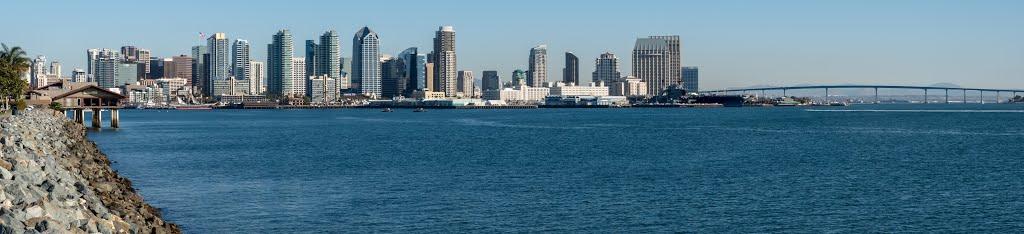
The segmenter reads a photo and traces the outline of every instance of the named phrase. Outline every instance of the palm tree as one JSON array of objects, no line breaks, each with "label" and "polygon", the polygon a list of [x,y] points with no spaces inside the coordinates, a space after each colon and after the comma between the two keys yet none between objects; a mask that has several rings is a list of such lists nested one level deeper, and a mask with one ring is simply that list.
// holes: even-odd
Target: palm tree
[{"label": "palm tree", "polygon": [[31,68],[31,63],[25,51],[20,47],[9,47],[5,44],[0,43],[2,47],[2,51],[0,51],[0,96],[3,96],[5,108],[9,108],[9,101],[10,97],[14,97],[20,99],[24,90],[27,86],[26,82],[20,78]]}]

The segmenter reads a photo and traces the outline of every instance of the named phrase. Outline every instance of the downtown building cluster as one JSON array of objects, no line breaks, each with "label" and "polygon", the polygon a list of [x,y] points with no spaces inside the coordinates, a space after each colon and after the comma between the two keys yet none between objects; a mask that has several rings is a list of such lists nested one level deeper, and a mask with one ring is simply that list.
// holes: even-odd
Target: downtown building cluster
[{"label": "downtown building cluster", "polygon": [[[215,33],[205,38],[205,44],[193,46],[190,55],[183,54],[166,58],[153,57],[150,50],[133,46],[124,46],[117,50],[100,48],[87,50],[86,70],[76,69],[67,80],[75,82],[94,82],[100,87],[118,91],[126,95],[133,104],[153,103],[166,104],[220,101],[224,103],[267,102],[277,101],[292,104],[350,104],[353,96],[364,100],[431,99],[465,99],[490,100],[496,103],[535,103],[556,100],[548,96],[565,98],[592,97],[654,97],[669,89],[698,90],[697,67],[683,67],[679,36],[654,36],[637,39],[632,52],[632,75],[622,75],[618,56],[609,52],[601,54],[596,58],[591,82],[583,84],[580,77],[580,58],[572,52],[565,52],[561,81],[549,82],[549,59],[547,45],[540,45],[530,49],[527,70],[513,70],[511,79],[503,83],[498,71],[488,70],[477,73],[467,70],[459,70],[456,49],[456,32],[453,26],[442,26],[434,33],[432,50],[424,51],[416,47],[406,48],[395,57],[381,52],[381,36],[368,27],[362,27],[353,34],[351,45],[351,57],[341,57],[343,47],[338,33],[333,30],[325,31],[314,40],[304,40],[305,56],[296,56],[294,36],[286,29],[277,31],[266,46],[266,62],[252,60],[252,45],[245,39],[230,40],[226,33]],[[34,88],[63,79],[59,62],[54,61],[45,68],[45,56],[35,59],[29,79]]]}]

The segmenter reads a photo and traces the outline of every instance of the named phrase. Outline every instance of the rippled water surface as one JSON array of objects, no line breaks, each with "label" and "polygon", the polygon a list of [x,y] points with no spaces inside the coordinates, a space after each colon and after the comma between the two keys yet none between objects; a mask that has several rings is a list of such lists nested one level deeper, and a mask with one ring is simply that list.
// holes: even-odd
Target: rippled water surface
[{"label": "rippled water surface", "polygon": [[403,232],[657,232],[669,231],[724,232],[870,232],[881,231],[1024,232],[1024,105],[866,105],[815,109],[781,108],[655,109],[434,110],[420,114],[402,109],[389,114],[374,110],[336,110],[122,111],[122,128],[89,133],[114,162],[115,169],[132,180],[148,202],[163,209],[166,218],[181,225],[188,233]]}]

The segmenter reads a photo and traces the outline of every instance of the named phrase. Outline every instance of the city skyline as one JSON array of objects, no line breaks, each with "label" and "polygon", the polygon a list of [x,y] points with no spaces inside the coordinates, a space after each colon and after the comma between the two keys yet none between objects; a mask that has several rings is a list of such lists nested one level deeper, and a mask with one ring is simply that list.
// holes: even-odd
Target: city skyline
[{"label": "city skyline", "polygon": [[[317,38],[323,31],[336,30],[343,38],[364,25],[373,28],[381,37],[381,53],[394,55],[409,47],[430,48],[432,36],[439,25],[452,25],[459,30],[459,70],[495,70],[504,75],[528,67],[522,52],[540,44],[549,45],[549,56],[571,51],[580,58],[581,80],[590,80],[594,59],[603,52],[612,52],[620,58],[623,76],[631,74],[629,54],[634,40],[652,35],[680,35],[684,66],[701,67],[701,88],[719,88],[755,85],[777,85],[851,83],[867,84],[884,83],[916,84],[953,83],[969,87],[1023,86],[1024,46],[1020,45],[1022,17],[1015,14],[1024,7],[1021,2],[997,1],[964,3],[947,1],[901,2],[820,3],[804,1],[786,1],[773,3],[697,2],[647,2],[643,4],[615,4],[611,6],[576,6],[570,3],[549,3],[537,13],[545,15],[534,19],[509,16],[493,16],[482,10],[499,8],[510,12],[527,7],[530,3],[499,3],[491,8],[482,3],[466,3],[457,8],[472,10],[458,16],[404,16],[391,19],[380,17],[368,20],[367,15],[401,12],[425,12],[442,6],[385,6],[375,3],[359,3],[367,11],[325,16],[306,16],[315,14],[289,14],[247,20],[203,20],[196,16],[214,13],[209,9],[187,11],[179,6],[170,6],[168,10],[178,13],[173,18],[186,20],[180,24],[153,26],[168,16],[142,17],[136,22],[124,22],[125,27],[138,30],[97,30],[77,26],[108,20],[106,16],[77,18],[73,16],[47,17],[10,26],[15,33],[4,38],[6,43],[24,46],[33,58],[40,55],[63,64],[65,73],[77,68],[88,69],[81,51],[92,48],[117,48],[128,45],[149,49],[156,58],[189,53],[189,47],[206,45],[198,33],[226,32],[232,39],[245,39],[256,45],[269,44],[270,35],[281,29],[291,29],[297,42]],[[94,10],[99,6],[75,2],[53,6],[38,3],[17,2],[24,11],[13,12],[15,17],[39,10],[66,12]],[[213,3],[206,8],[239,7],[252,13],[263,13],[275,9],[290,12],[326,12],[322,9],[307,9],[291,5],[273,6],[241,6],[224,3]],[[678,12],[685,7],[703,9],[686,14],[646,14],[642,17],[619,17],[595,20],[585,16],[642,9],[658,12]],[[566,16],[546,16],[551,13],[579,8],[589,10],[588,14],[573,13]],[[258,46],[252,52],[253,61],[266,61],[266,52]],[[341,56],[351,58],[351,44],[342,39]],[[53,36],[52,32],[68,35],[87,35],[69,42],[61,36]],[[562,80],[562,72],[549,72],[548,81]],[[559,30],[554,22],[576,26],[568,32]],[[559,71],[562,67],[548,62],[548,71]],[[116,4],[105,4],[112,10],[129,7]],[[302,46],[296,45],[295,56],[304,54]],[[664,5],[658,9],[644,8],[652,4]],[[227,11],[226,16],[239,14]]]}]

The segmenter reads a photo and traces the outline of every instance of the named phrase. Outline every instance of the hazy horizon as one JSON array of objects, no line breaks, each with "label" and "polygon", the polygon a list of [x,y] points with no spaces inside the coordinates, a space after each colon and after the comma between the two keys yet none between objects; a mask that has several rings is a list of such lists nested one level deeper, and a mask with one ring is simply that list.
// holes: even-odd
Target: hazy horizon
[{"label": "hazy horizon", "polygon": [[90,2],[9,2],[9,17],[21,20],[7,26],[10,32],[0,38],[0,42],[25,48],[33,58],[40,54],[63,63],[65,72],[84,67],[86,48],[118,48],[126,44],[149,49],[156,58],[190,53],[191,46],[205,44],[199,33],[225,32],[230,39],[249,39],[254,60],[263,61],[272,34],[287,27],[293,34],[297,57],[303,56],[303,42],[331,29],[339,32],[343,57],[351,56],[352,34],[365,24],[381,35],[381,53],[394,55],[409,47],[418,47],[429,53],[434,33],[442,24],[455,26],[459,70],[497,70],[503,81],[509,80],[514,69],[525,69],[530,48],[543,43],[549,46],[549,81],[560,80],[565,51],[573,51],[580,59],[581,81],[590,81],[594,58],[606,51],[619,56],[622,74],[630,74],[630,55],[635,38],[653,35],[679,35],[682,40],[683,65],[701,67],[701,89],[763,85],[836,84],[840,83],[928,85],[938,83],[951,83],[966,87],[991,88],[1024,88],[1024,13],[1024,1],[865,1],[851,2],[775,1],[771,2],[719,1],[548,2],[530,0],[513,2],[401,1],[358,3],[308,1],[271,4],[240,1],[181,1],[162,3],[118,1]]}]

